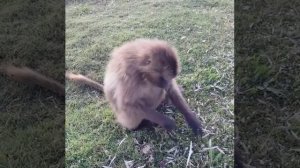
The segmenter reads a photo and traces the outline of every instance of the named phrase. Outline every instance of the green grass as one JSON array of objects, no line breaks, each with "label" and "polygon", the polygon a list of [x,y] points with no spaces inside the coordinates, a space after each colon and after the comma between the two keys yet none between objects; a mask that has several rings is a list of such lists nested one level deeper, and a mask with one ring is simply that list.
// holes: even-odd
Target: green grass
[{"label": "green grass", "polygon": [[[59,97],[54,94],[39,87],[16,82],[0,74],[0,168],[20,167],[24,168],[59,167],[63,167],[64,163],[64,99]],[[57,1],[51,1],[47,2],[38,0],[33,3],[29,0],[1,0],[0,5],[0,64],[5,63],[27,66],[64,83],[64,14],[64,4]]]},{"label": "green grass", "polygon": [[300,163],[299,145],[300,125],[299,111],[300,107],[299,98],[299,90],[300,82],[299,75],[300,69],[299,44],[299,37],[300,29],[298,24],[300,7],[300,1],[290,1],[286,0],[278,1],[251,1],[244,0],[236,3],[235,24],[235,50],[235,76],[236,104],[235,132],[237,141],[235,144],[240,156],[247,167],[299,167]]},{"label": "green grass", "polygon": [[111,50],[126,41],[141,37],[148,38],[158,38],[168,41],[177,48],[181,60],[182,70],[177,82],[184,87],[184,95],[192,108],[202,120],[206,133],[202,140],[194,137],[191,130],[184,122],[182,115],[176,110],[170,109],[167,115],[175,119],[178,127],[175,140],[171,139],[163,130],[158,128],[153,132],[147,130],[132,132],[125,130],[115,123],[113,114],[103,94],[86,88],[79,88],[72,83],[67,82],[66,91],[66,163],[68,167],[100,167],[104,166],[117,167],[125,167],[125,162],[132,161],[135,167],[141,166],[152,167],[185,167],[187,162],[189,150],[191,141],[193,152],[188,163],[190,167],[233,167],[233,34],[233,1],[228,0],[216,1],[161,1],[153,2],[149,0],[141,1],[136,0],[132,1],[68,1],[66,8],[66,64],[68,70],[85,74],[99,81],[103,81],[104,72]]}]

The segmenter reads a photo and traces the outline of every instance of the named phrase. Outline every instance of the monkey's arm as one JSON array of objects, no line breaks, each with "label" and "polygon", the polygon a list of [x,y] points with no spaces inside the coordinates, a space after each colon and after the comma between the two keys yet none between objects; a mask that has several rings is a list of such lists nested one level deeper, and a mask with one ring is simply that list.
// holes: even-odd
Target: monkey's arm
[{"label": "monkey's arm", "polygon": [[197,119],[196,114],[193,112],[192,111],[188,105],[180,91],[180,89],[175,80],[173,80],[171,85],[168,91],[168,95],[172,102],[178,110],[182,113],[185,119],[188,124],[193,130],[194,133],[202,135],[203,133],[201,122]]},{"label": "monkey's arm", "polygon": [[96,89],[102,92],[103,92],[103,85],[102,85],[99,83],[80,74],[74,74],[70,72],[66,72],[66,78],[75,82],[82,85],[87,85]]},{"label": "monkey's arm", "polygon": [[15,80],[20,82],[24,82],[32,84],[36,84],[41,86],[54,92],[59,94],[60,95],[64,96],[65,94],[65,90],[64,85],[52,79],[41,74],[26,67],[18,67],[11,65],[1,65],[0,70],[1,68],[1,72],[5,74],[11,78]]}]

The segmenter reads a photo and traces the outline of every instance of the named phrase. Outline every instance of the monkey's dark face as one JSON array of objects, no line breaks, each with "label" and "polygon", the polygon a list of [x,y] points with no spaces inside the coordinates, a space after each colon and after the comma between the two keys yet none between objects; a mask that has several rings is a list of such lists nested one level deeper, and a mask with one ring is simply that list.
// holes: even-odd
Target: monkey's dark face
[{"label": "monkey's dark face", "polygon": [[156,86],[162,88],[167,89],[171,83],[172,79],[176,77],[178,73],[179,66],[178,64],[178,60],[175,52],[168,48],[160,47],[162,48],[154,48],[151,53],[151,54],[147,55],[144,61],[144,75],[146,79]]},{"label": "monkey's dark face", "polygon": [[172,77],[168,76],[155,72],[151,72],[149,73],[145,73],[145,78],[150,82],[156,86],[158,87],[167,89],[170,84]]}]

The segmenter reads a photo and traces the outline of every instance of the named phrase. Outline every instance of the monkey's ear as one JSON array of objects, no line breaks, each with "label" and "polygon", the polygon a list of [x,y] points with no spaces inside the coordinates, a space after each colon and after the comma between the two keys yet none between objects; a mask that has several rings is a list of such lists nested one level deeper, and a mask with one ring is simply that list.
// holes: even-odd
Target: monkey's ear
[{"label": "monkey's ear", "polygon": [[150,56],[145,56],[143,59],[141,64],[145,66],[150,64],[151,62]]}]

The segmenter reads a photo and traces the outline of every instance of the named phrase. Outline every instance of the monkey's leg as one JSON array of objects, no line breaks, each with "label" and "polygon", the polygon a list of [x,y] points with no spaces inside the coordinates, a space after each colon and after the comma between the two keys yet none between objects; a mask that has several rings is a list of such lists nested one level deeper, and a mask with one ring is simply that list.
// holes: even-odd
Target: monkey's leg
[{"label": "monkey's leg", "polygon": [[156,110],[151,110],[148,109],[144,110],[145,118],[145,119],[157,124],[162,127],[168,131],[170,131],[176,128],[176,125],[174,121],[162,114],[155,111]]},{"label": "monkey's leg", "polygon": [[134,131],[138,131],[143,129],[147,129],[154,130],[154,127],[158,126],[158,125],[148,120],[144,119],[142,121],[137,128],[131,130]]},{"label": "monkey's leg", "polygon": [[[120,111],[116,114],[116,118],[118,123],[122,125],[124,127],[130,130],[137,130],[145,126],[146,126],[152,122],[153,124],[157,124],[164,128],[168,130],[174,129],[175,127],[175,122],[162,114],[150,109],[146,108],[138,107],[128,106],[127,105],[126,110]],[[142,122],[144,121],[143,120],[149,120],[147,121]]]},{"label": "monkey's leg", "polygon": [[201,122],[197,119],[196,114],[193,112],[192,111],[183,97],[183,96],[180,91],[180,89],[175,80],[173,80],[171,86],[168,91],[168,95],[175,107],[179,109],[179,110],[183,115],[185,119],[188,124],[193,130],[194,133],[202,135],[203,133]]}]

